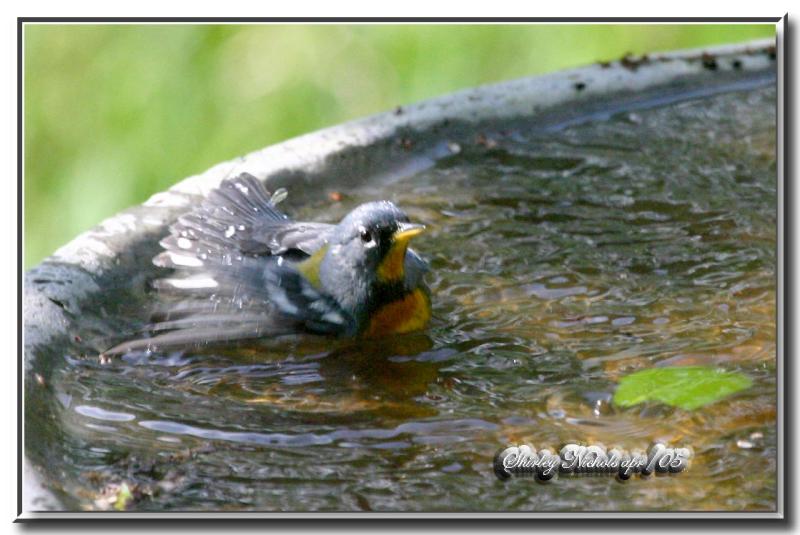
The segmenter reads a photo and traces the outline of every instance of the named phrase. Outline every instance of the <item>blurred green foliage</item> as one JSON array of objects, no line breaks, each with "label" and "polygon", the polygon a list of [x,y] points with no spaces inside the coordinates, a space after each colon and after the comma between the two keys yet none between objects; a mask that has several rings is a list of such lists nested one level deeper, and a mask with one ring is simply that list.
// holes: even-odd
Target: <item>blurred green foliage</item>
[{"label": "blurred green foliage", "polygon": [[473,25],[26,25],[24,32],[24,121],[25,165],[24,185],[25,265],[27,269],[81,232],[125,207],[138,203],[188,175],[198,173],[216,163],[312,130],[466,87],[618,58],[624,54],[697,47],[774,36],[774,25]]}]

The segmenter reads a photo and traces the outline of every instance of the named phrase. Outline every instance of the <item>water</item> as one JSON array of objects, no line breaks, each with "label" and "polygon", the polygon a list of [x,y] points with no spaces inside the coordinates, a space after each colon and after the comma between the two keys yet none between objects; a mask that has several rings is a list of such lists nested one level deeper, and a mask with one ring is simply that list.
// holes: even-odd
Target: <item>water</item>
[{"label": "water", "polygon": [[[331,202],[328,190],[292,213],[299,218],[334,222],[360,201],[391,198],[431,229],[415,246],[430,262],[435,319],[426,332],[375,343],[295,337],[238,347],[146,355],[137,352],[102,366],[95,356],[68,355],[52,379],[65,438],[64,491],[86,509],[113,508],[113,497],[123,481],[132,491],[136,510],[556,511],[567,510],[774,510],[776,501],[776,187],[774,89],[768,88],[629,113],[544,134],[524,125],[505,131],[476,132],[476,142],[462,144],[460,153],[412,176],[340,190],[341,202]],[[645,450],[655,439],[694,449],[690,470],[674,477],[634,478],[623,484],[607,476],[562,478],[543,486],[527,479],[496,480],[491,465],[495,451],[513,442],[557,449],[570,441]],[[620,377],[653,366],[698,364],[742,372],[754,380],[753,388],[691,413],[653,403],[622,410],[608,402]]]}]

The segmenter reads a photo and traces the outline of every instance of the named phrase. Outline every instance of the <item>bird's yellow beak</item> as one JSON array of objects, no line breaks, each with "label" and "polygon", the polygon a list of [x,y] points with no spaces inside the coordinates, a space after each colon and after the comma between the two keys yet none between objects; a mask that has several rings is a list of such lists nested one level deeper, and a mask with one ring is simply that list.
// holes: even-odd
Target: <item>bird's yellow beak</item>
[{"label": "bird's yellow beak", "polygon": [[410,239],[421,234],[425,231],[426,227],[420,224],[404,223],[400,223],[397,230],[392,237],[395,244],[407,244]]},{"label": "bird's yellow beak", "polygon": [[414,237],[421,234],[426,230],[424,225],[409,223],[400,223],[398,228],[392,236],[392,243],[389,250],[377,270],[378,277],[384,282],[394,282],[402,280],[404,273],[405,257],[409,241]]}]

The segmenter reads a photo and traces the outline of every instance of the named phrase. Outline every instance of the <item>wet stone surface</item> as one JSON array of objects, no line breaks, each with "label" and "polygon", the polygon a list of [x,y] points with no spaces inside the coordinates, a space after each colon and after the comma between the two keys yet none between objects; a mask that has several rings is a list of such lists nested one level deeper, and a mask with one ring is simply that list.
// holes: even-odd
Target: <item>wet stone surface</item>
[{"label": "wet stone surface", "polygon": [[[321,191],[292,216],[334,222],[359,202],[391,198],[431,230],[415,246],[430,261],[435,320],[427,332],[370,343],[295,337],[236,347],[149,354],[133,353],[101,364],[91,342],[120,328],[100,311],[80,338],[88,350],[59,355],[55,368],[42,385],[56,412],[62,457],[59,492],[65,502],[84,509],[219,510],[772,510],[776,499],[776,367],[775,363],[776,187],[774,89],[766,88],[627,113],[545,134],[520,126],[508,131],[475,131],[475,141],[430,169],[399,180],[367,180],[361,186]],[[499,448],[518,442],[555,449],[571,441],[645,450],[654,439],[694,449],[690,470],[675,477],[633,478],[624,485],[607,476],[561,478],[544,486],[522,478],[501,483],[492,473],[492,457]],[[610,401],[618,379],[639,369],[677,365],[710,365],[744,373],[754,380],[750,389],[691,413],[653,403],[620,410]],[[143,297],[135,295],[124,312],[135,316]]]}]

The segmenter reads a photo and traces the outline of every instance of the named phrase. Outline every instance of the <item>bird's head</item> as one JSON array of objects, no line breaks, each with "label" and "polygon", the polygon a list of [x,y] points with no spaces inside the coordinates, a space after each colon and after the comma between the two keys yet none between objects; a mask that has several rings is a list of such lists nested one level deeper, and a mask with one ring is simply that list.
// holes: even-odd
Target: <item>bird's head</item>
[{"label": "bird's head", "polygon": [[327,290],[335,295],[339,300],[356,304],[377,287],[402,284],[405,277],[405,259],[410,240],[424,231],[424,226],[410,222],[406,213],[389,201],[378,201],[363,204],[351,211],[335,228],[320,267],[320,280]]}]

